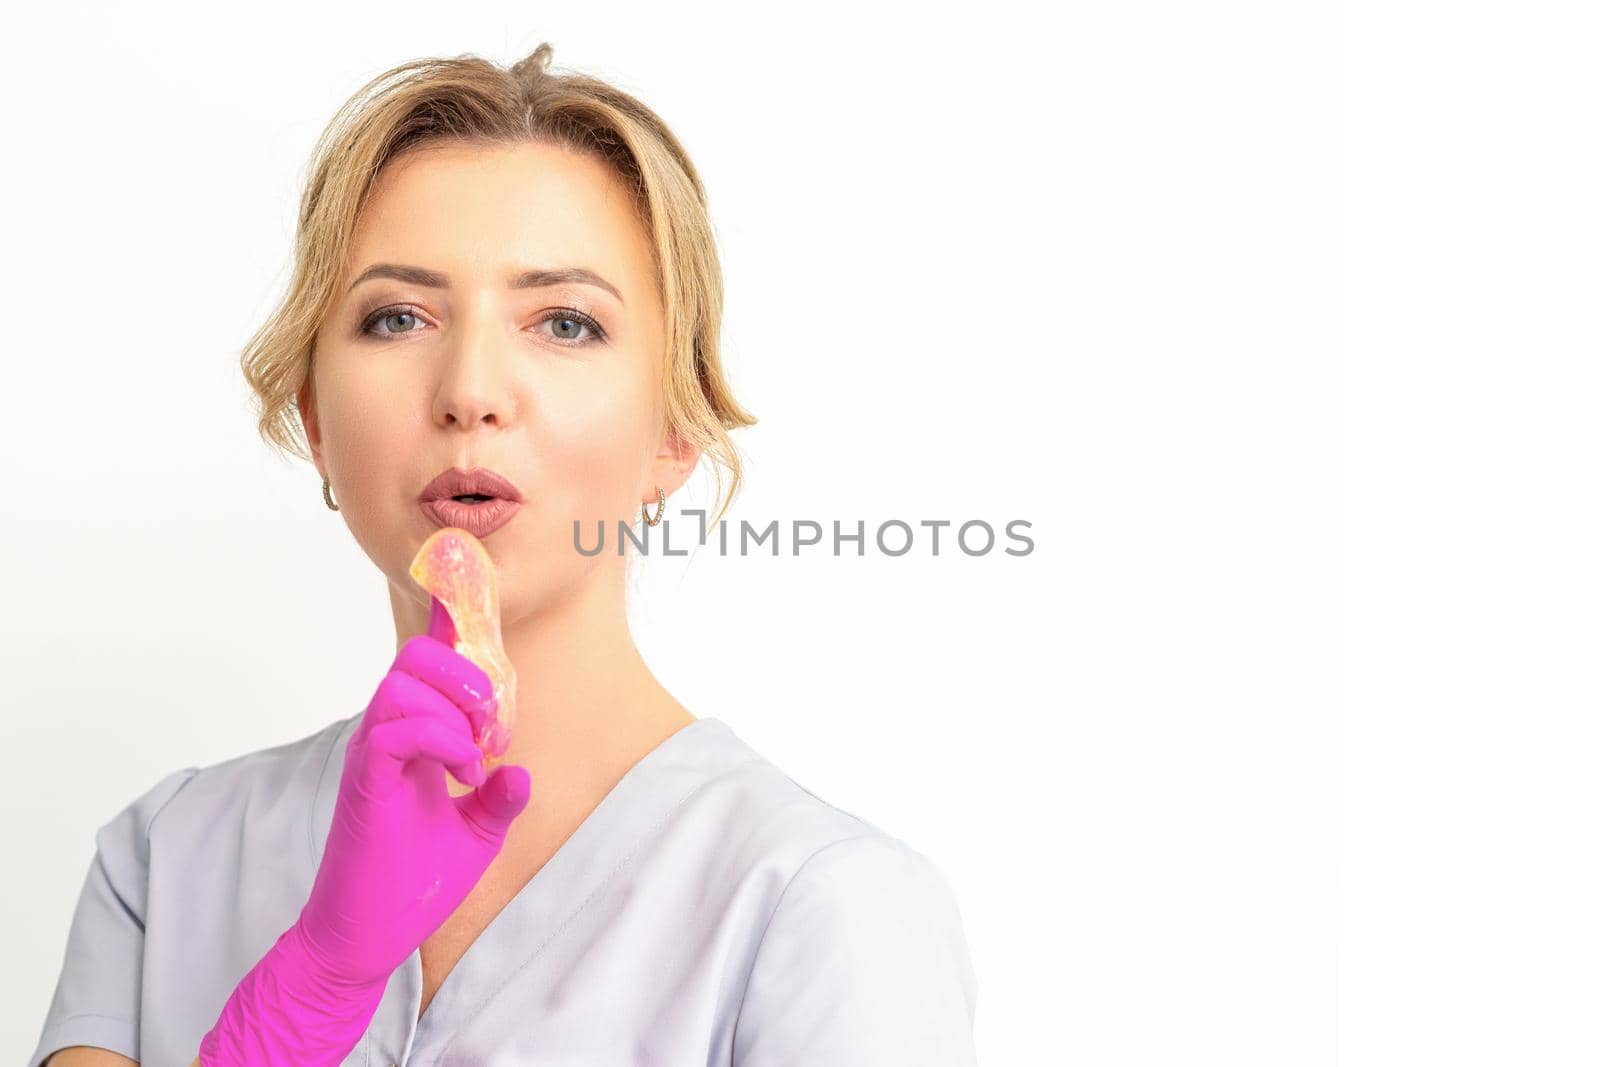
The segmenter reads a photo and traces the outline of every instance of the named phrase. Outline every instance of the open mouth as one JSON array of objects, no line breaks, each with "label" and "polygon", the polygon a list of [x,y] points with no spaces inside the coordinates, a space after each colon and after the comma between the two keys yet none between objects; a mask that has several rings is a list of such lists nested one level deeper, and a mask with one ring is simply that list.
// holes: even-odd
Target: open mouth
[{"label": "open mouth", "polygon": [[482,503],[494,500],[498,498],[492,496],[480,494],[464,494],[450,498],[458,502],[472,504]]}]

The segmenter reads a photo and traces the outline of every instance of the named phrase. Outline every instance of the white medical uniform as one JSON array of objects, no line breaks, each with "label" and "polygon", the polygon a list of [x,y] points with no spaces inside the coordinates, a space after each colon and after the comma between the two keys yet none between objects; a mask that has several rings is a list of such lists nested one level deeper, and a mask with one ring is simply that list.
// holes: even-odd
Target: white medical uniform
[{"label": "white medical uniform", "polygon": [[[939,867],[899,839],[811,794],[715,718],[702,717],[677,731],[636,763],[474,942],[445,978],[420,1020],[422,976],[419,951],[395,971],[366,1034],[343,1062],[363,1067],[462,1065],[773,1067],[938,1067],[974,1064],[975,976],[956,900]],[[83,1044],[114,1050],[152,1067],[190,1064],[236,984],[295,919],[309,894],[331,821],[346,745],[360,719],[358,714],[295,742],[166,776],[103,826],[73,920],[58,983],[30,1067],[64,1046]]]}]

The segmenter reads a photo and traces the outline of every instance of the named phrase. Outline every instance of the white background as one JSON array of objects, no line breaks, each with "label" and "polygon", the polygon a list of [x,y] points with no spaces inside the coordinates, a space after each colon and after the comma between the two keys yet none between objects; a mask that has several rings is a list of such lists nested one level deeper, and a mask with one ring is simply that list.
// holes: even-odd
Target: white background
[{"label": "white background", "polygon": [[166,773],[299,738],[361,709],[394,653],[384,581],[323,502],[313,468],[279,461],[256,436],[237,353],[286,282],[295,202],[313,140],[339,104],[366,79],[408,58],[473,52],[506,63],[550,40],[555,63],[610,79],[657,109],[683,138],[706,179],[727,273],[726,355],[735,390],[762,423],[739,434],[751,476],[733,519],[1031,521],[1033,554],[650,558],[631,600],[637,638],[657,675],[697,715],[719,717],[800,782],[934,858],[958,893],[978,974],[977,1038],[985,1064],[1595,1063],[1600,867],[1595,858],[1597,565],[1595,34],[1576,5],[1193,4],[1167,1],[1055,6],[461,4],[57,5],[12,16],[0,79],[4,383],[0,751],[5,751],[0,1057],[19,1062],[38,1037],[97,827]]}]

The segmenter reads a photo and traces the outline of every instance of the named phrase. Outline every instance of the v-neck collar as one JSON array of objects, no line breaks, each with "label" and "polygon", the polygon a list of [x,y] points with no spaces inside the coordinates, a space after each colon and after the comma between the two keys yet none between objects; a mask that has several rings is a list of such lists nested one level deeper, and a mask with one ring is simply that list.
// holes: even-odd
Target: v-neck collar
[{"label": "v-neck collar", "polygon": [[[663,740],[632,765],[573,832],[483,930],[447,974],[420,1020],[422,973],[419,948],[393,973],[367,1035],[405,1035],[402,1047],[381,1050],[407,1063],[417,1048],[435,1056],[517,972],[530,964],[573,915],[589,904],[600,889],[624,868],[644,839],[663,826],[687,797],[709,780],[758,756],[724,723],[715,717],[699,717]],[[319,862],[329,832],[346,746],[360,720],[359,714],[347,722],[330,753],[314,799],[311,831],[314,855]]]}]

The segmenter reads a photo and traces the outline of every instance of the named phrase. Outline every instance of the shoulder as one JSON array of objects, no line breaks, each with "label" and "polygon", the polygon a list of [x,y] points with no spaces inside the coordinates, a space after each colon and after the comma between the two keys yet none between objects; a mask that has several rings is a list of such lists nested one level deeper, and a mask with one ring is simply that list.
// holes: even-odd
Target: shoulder
[{"label": "shoulder", "polygon": [[725,860],[737,869],[758,873],[762,882],[780,890],[809,859],[825,848],[859,838],[873,838],[885,843],[896,841],[875,823],[820,796],[778,764],[748,744],[723,723],[702,735],[701,755],[707,762],[701,784],[683,804],[685,820],[699,825],[716,843]]},{"label": "shoulder", "polygon": [[920,903],[946,905],[958,912],[950,885],[943,871],[932,859],[899,838],[874,828],[860,834],[833,841],[813,852],[797,870],[779,904],[792,909],[804,905],[826,904],[835,898],[859,903],[869,897],[901,904],[912,898]]},{"label": "shoulder", "polygon": [[750,1066],[801,1061],[848,1065],[973,1065],[976,1061],[974,1037],[978,982],[959,906],[944,873],[931,859],[890,834],[874,832],[834,841],[811,854],[788,881],[758,940],[734,1028],[735,1063]]},{"label": "shoulder", "polygon": [[189,769],[181,800],[182,804],[259,800],[320,783],[346,734],[352,730],[359,715],[332,722],[312,733],[291,741],[246,753],[217,763]]},{"label": "shoulder", "polygon": [[722,772],[708,781],[704,800],[725,848],[754,862],[771,861],[781,865],[785,887],[804,874],[801,889],[840,883],[918,885],[940,892],[949,892],[943,873],[930,858],[873,821],[828,800],[724,727],[717,741],[725,750],[718,758]]},{"label": "shoulder", "polygon": [[96,842],[103,855],[124,856],[147,863],[152,842],[166,837],[191,837],[221,823],[246,816],[264,817],[308,804],[352,719],[334,721],[310,735],[208,765],[190,766],[171,771],[130,801],[96,832]]},{"label": "shoulder", "polygon": [[757,955],[840,952],[854,958],[872,950],[909,964],[915,960],[959,975],[970,991],[972,962],[968,956],[960,907],[946,874],[932,859],[894,836],[876,831],[832,842],[811,854],[788,881],[771,915]]},{"label": "shoulder", "polygon": [[925,853],[871,820],[825,799],[734,735],[731,742],[739,757],[723,760],[728,770],[713,780],[706,801],[720,863],[732,870],[745,890],[754,888],[764,903],[757,909],[763,920],[754,932],[760,952],[773,956],[826,943],[836,946],[879,944],[896,939],[908,946],[927,945],[945,953],[944,965],[970,978],[960,907],[946,872]]}]

